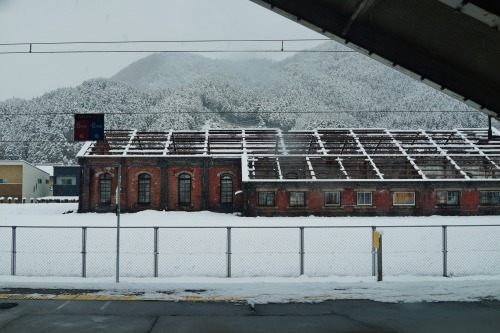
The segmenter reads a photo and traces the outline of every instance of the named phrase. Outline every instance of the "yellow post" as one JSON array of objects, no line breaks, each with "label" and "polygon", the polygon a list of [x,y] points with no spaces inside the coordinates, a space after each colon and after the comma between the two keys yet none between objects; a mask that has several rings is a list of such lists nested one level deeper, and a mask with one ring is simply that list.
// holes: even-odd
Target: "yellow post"
[{"label": "yellow post", "polygon": [[373,234],[373,246],[375,249],[379,249],[380,244],[379,241],[379,233],[378,231],[374,231]]}]

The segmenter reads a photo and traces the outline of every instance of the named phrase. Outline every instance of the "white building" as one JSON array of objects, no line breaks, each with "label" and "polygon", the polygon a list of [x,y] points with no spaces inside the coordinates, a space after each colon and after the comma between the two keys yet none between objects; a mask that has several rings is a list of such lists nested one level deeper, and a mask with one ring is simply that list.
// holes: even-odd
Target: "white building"
[{"label": "white building", "polygon": [[37,198],[51,195],[50,188],[50,174],[25,161],[5,161],[0,161],[0,198],[3,198],[2,202],[8,202],[10,197],[13,202],[17,201],[21,203],[24,197],[28,202],[32,198]]}]

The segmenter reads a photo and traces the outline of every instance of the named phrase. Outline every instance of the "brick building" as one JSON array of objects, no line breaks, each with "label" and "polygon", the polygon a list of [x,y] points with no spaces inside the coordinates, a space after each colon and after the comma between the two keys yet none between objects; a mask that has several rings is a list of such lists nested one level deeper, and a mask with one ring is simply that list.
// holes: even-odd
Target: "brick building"
[{"label": "brick building", "polygon": [[244,129],[236,130],[178,131],[163,132],[107,131],[104,142],[87,142],[77,156],[82,168],[79,211],[113,211],[116,207],[116,193],[119,165],[121,172],[121,206],[123,211],[131,212],[145,209],[168,210],[239,212],[252,216],[305,215],[311,214],[332,216],[351,215],[459,215],[498,214],[500,210],[500,139],[488,139],[487,129],[460,129],[445,131],[391,131],[384,129],[325,129],[283,132],[276,129]]}]

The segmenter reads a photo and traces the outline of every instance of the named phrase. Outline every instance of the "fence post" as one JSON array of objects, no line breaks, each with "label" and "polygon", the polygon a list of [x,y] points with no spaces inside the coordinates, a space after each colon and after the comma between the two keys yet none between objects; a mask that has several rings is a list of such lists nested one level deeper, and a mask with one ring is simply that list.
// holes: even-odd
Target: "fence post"
[{"label": "fence post", "polygon": [[443,247],[443,275],[444,277],[448,277],[447,268],[447,251],[448,253],[447,246],[447,226],[442,226]]},{"label": "fence post", "polygon": [[16,275],[16,228],[18,227],[13,226],[12,229],[12,241],[11,260],[11,275]]},{"label": "fence post", "polygon": [[383,249],[382,242],[382,236],[380,233],[378,236],[379,241],[379,245],[377,251],[377,264],[378,276],[377,280],[380,281],[384,280],[383,279],[383,264],[382,247]]},{"label": "fence post", "polygon": [[228,278],[231,277],[231,227],[227,227],[227,253],[226,251],[227,257],[227,276]]},{"label": "fence post", "polygon": [[116,237],[116,283],[119,283],[120,273],[120,225],[121,195],[121,164],[119,164],[118,167],[118,181],[116,191],[116,214],[117,218]]},{"label": "fence post", "polygon": [[86,258],[87,250],[86,252],[87,238],[87,227],[82,227],[82,270],[82,277],[85,278],[86,276]]},{"label": "fence post", "polygon": [[158,277],[158,248],[159,250],[158,243],[158,233],[159,229],[160,228],[156,227],[154,229],[154,277]]},{"label": "fence post", "polygon": [[304,227],[300,227],[300,275],[304,275]]},{"label": "fence post", "polygon": [[376,262],[377,258],[376,255],[376,251],[375,244],[374,235],[376,231],[376,227],[374,226],[372,226],[372,248],[372,276],[376,276],[377,275],[376,268]]}]

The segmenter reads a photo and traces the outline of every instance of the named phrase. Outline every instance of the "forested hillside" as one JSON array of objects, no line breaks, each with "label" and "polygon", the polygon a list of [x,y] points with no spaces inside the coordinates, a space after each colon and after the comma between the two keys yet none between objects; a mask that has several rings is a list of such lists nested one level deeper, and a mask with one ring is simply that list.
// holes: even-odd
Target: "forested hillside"
[{"label": "forested hillside", "polygon": [[[87,81],[75,88],[62,88],[30,100],[11,100],[0,102],[1,132],[0,159],[22,159],[35,163],[56,162],[75,163],[75,156],[81,144],[72,143],[73,113],[106,113],[106,129],[135,128],[145,130],[192,129],[244,127],[279,127],[285,129],[307,129],[319,127],[382,127],[394,129],[422,128],[426,129],[487,126],[486,116],[481,113],[428,113],[399,111],[469,111],[467,106],[406,76],[357,53],[323,53],[300,53],[283,61],[275,62],[268,60],[214,60],[191,54],[153,54],[130,65],[110,79],[99,78]],[[331,42],[319,47],[323,50],[341,47]]]}]

